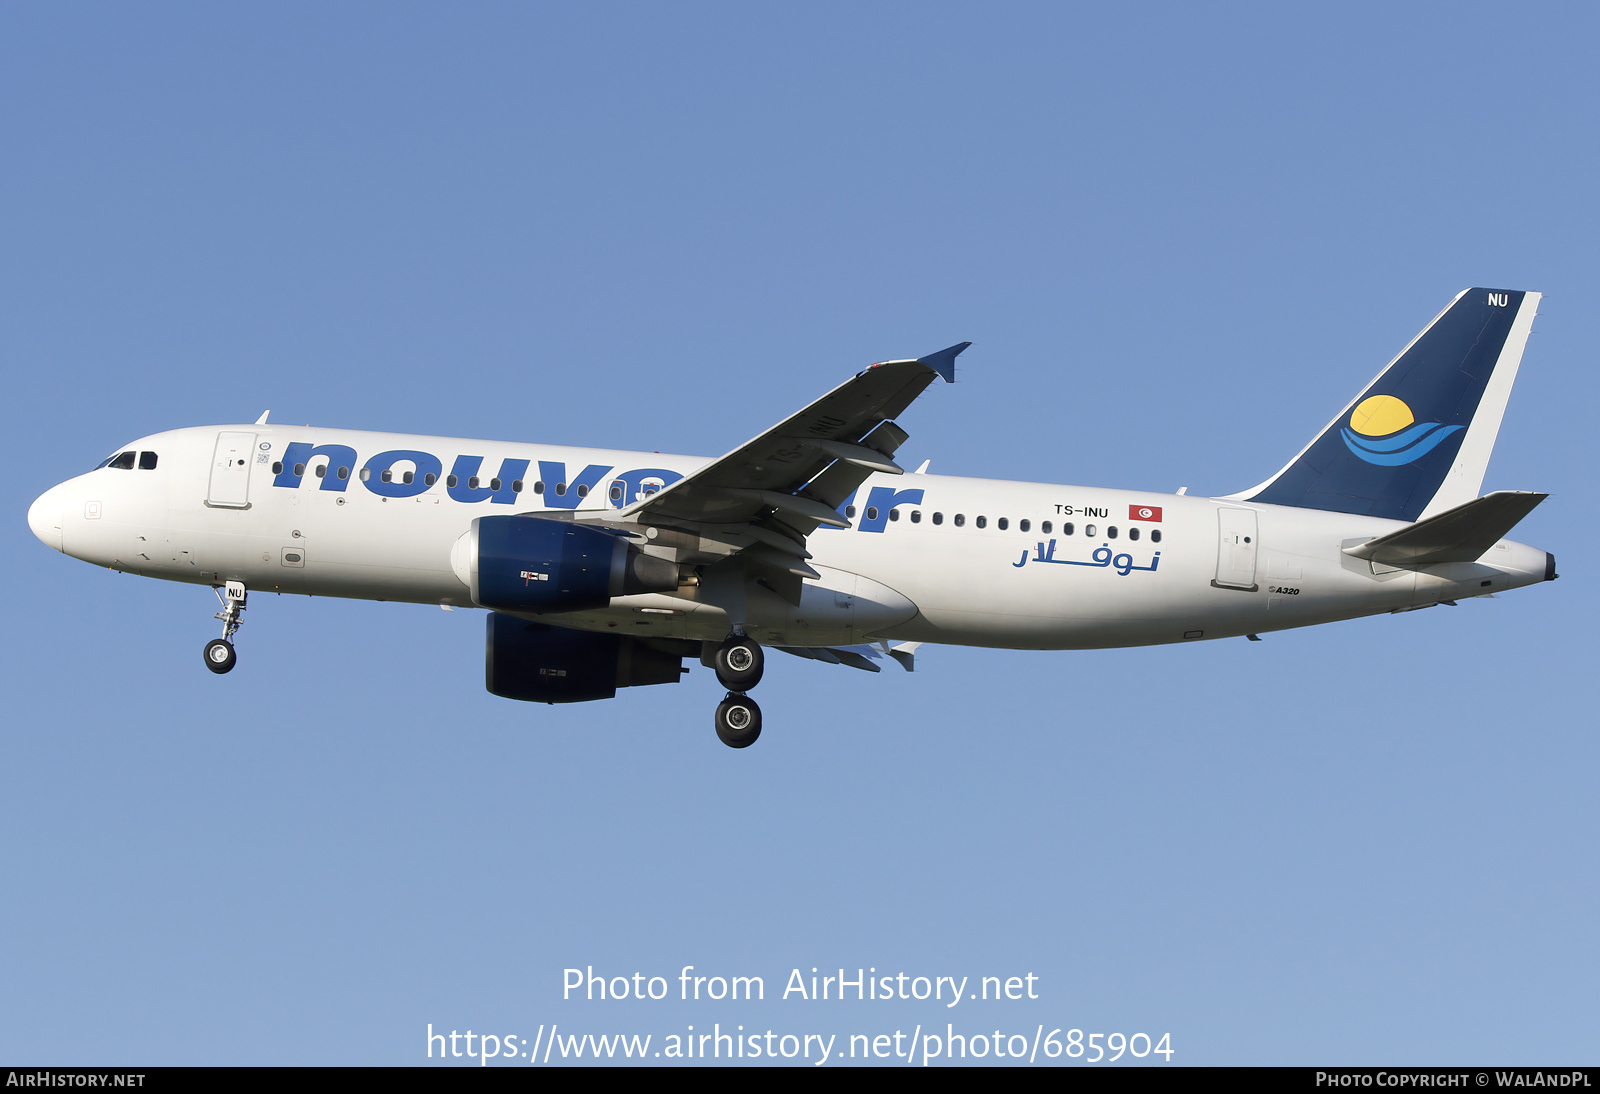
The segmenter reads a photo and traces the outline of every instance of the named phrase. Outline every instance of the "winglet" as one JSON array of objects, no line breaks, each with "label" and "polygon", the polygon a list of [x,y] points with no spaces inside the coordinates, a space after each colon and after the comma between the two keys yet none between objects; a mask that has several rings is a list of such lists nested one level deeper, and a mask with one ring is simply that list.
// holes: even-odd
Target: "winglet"
[{"label": "winglet", "polygon": [[969,340],[918,359],[918,362],[932,368],[947,382],[955,383],[955,359],[972,344]]}]

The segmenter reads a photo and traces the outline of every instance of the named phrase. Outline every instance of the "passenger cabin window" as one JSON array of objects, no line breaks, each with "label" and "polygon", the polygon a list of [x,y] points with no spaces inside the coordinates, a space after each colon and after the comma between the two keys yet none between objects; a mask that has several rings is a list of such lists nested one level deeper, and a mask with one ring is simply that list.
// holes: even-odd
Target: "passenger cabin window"
[{"label": "passenger cabin window", "polygon": [[888,513],[888,519],[891,521],[898,521],[900,518],[899,512],[897,508],[891,508]]},{"label": "passenger cabin window", "polygon": [[281,474],[283,469],[283,465],[281,461],[277,461],[272,464],[272,472],[275,476]]},{"label": "passenger cabin window", "polygon": [[318,479],[325,478],[328,468],[326,464],[320,464],[316,466],[314,474]]},{"label": "passenger cabin window", "polygon": [[845,514],[847,519],[853,519],[856,514],[856,506],[846,506]]},{"label": "passenger cabin window", "polygon": [[[1063,524],[1061,531],[1062,536],[1071,536],[1075,534],[1075,524],[1068,522]],[[1049,522],[1046,522],[1045,527],[1047,533],[1049,530]]]},{"label": "passenger cabin window", "polygon": [[453,489],[458,485],[458,476],[452,474],[447,476],[446,481],[447,487]]},{"label": "passenger cabin window", "polygon": [[942,525],[944,517],[942,513],[937,511],[933,513],[932,522],[935,525]]},{"label": "passenger cabin window", "polygon": [[371,467],[365,467],[360,470],[359,477],[362,482],[370,481],[371,473]]},{"label": "passenger cabin window", "polygon": [[477,490],[479,487],[479,476],[471,476],[468,480],[468,488],[472,490]]},{"label": "passenger cabin window", "polygon": [[413,484],[414,480],[414,471],[405,471],[402,476],[402,483],[408,485]]},{"label": "passenger cabin window", "polygon": [[1157,529],[1152,529],[1150,537],[1152,542],[1157,543],[1161,542],[1162,538],[1161,530]]},{"label": "passenger cabin window", "polygon": [[[1051,521],[1044,521],[1041,525],[1041,533],[1047,535],[1051,534],[1053,525]],[[1067,525],[1064,534],[1071,535],[1070,530],[1071,526]]]},{"label": "passenger cabin window", "polygon": [[555,485],[554,491],[556,496],[564,496],[566,491],[567,484],[563,482],[560,482]]},{"label": "passenger cabin window", "polygon": [[489,487],[492,491],[499,492],[503,482],[497,477],[490,479]]},{"label": "passenger cabin window", "polygon": [[1092,524],[1087,524],[1085,527],[1085,535],[1092,538],[1096,535],[1096,526]]},{"label": "passenger cabin window", "polygon": [[380,474],[381,481],[387,483],[392,481],[392,471],[387,469]]},{"label": "passenger cabin window", "polygon": [[578,497],[583,498],[587,496],[589,492],[589,487],[586,485],[579,484],[576,490]]},{"label": "passenger cabin window", "polygon": [[1008,518],[1002,517],[997,519],[997,528],[1000,530],[1008,530]]},{"label": "passenger cabin window", "polygon": [[913,510],[910,516],[911,523],[920,523],[922,515],[920,510]]},{"label": "passenger cabin window", "polygon": [[1140,537],[1140,529],[1136,527],[1130,527],[1128,535],[1129,539],[1136,542]]},{"label": "passenger cabin window", "polygon": [[543,495],[545,488],[545,484],[541,481],[536,481],[534,485],[533,492],[537,495]]},{"label": "passenger cabin window", "polygon": [[521,493],[524,485],[523,480],[517,479],[519,480],[513,480],[512,485],[512,489],[513,493]]},{"label": "passenger cabin window", "polygon": [[1026,533],[1031,530],[1031,522],[1027,519],[1021,519],[1019,522],[1019,531]]},{"label": "passenger cabin window", "polygon": [[[347,467],[341,466],[337,472],[337,479],[344,480],[349,477],[350,469]],[[319,473],[319,477],[321,477],[321,473]]]},{"label": "passenger cabin window", "polygon": [[959,513],[954,516],[953,524],[954,523],[956,527],[962,527],[965,523],[965,518],[964,514],[959,514]]},{"label": "passenger cabin window", "polygon": [[1108,526],[1107,531],[1107,537],[1111,539],[1116,539],[1118,536],[1118,530],[1116,526]]},{"label": "passenger cabin window", "polygon": [[866,510],[866,519],[869,521],[877,521],[879,514],[877,507],[868,507]]},{"label": "passenger cabin window", "polygon": [[433,473],[430,472],[425,475],[424,480],[425,485],[431,487],[437,482],[437,476]]},{"label": "passenger cabin window", "polygon": [[156,452],[140,452],[139,461],[139,468],[145,470],[151,470],[156,468],[158,456]]}]

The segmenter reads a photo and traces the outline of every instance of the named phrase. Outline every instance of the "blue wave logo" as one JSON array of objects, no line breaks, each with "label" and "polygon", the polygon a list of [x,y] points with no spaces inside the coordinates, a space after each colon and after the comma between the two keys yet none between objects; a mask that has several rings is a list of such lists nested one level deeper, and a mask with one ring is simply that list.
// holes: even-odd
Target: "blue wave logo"
[{"label": "blue wave logo", "polygon": [[1416,461],[1430,452],[1451,435],[1465,427],[1434,422],[1417,423],[1408,405],[1396,397],[1381,395],[1367,398],[1353,410],[1349,426],[1341,429],[1342,440],[1352,453],[1367,463],[1380,466],[1399,466]]}]

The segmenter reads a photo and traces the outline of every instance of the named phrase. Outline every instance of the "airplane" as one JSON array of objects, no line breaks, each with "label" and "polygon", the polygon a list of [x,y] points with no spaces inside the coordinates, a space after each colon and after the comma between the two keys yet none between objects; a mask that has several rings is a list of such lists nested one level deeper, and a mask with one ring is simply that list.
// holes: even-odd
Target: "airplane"
[{"label": "airplane", "polygon": [[968,478],[904,470],[893,458],[909,435],[896,421],[936,379],[952,382],[965,342],[920,358],[874,363],[803,409],[719,459],[268,424],[191,427],[144,436],[37,498],[27,514],[31,531],[55,551],[113,570],[213,588],[223,633],[205,645],[203,662],[214,673],[229,673],[249,590],[487,609],[486,689],[499,697],[552,704],[610,698],[622,687],[676,683],[697,658],[726,689],[713,717],[718,738],[739,749],[760,737],[762,712],[749,694],[764,675],[764,648],[871,671],[891,661],[911,671],[921,644],[1064,650],[1208,641],[1435,606],[1556,579],[1554,555],[1504,538],[1547,494],[1518,490],[1478,495],[1541,294],[1474,287],[1458,295],[1304,448],[1258,487],[1221,497]]}]

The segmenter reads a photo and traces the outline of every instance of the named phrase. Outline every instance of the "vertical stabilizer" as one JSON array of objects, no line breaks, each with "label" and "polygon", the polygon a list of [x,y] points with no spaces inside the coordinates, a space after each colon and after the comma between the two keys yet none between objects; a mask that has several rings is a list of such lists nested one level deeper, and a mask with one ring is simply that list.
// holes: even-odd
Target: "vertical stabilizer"
[{"label": "vertical stabilizer", "polygon": [[1234,496],[1243,500],[1415,521],[1477,498],[1540,298],[1541,293],[1474,288],[1461,293],[1287,466],[1261,486]]}]

